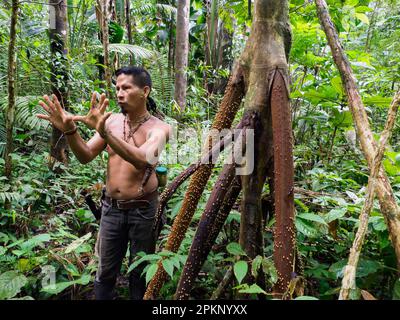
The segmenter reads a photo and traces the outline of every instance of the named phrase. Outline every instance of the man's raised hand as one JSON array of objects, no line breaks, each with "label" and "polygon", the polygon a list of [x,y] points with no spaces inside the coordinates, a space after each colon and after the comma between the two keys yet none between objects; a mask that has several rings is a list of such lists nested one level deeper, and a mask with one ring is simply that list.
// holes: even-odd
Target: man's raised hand
[{"label": "man's raised hand", "polygon": [[90,106],[90,110],[86,116],[73,116],[73,121],[80,121],[90,128],[98,131],[101,136],[105,136],[105,123],[107,119],[111,116],[112,112],[105,113],[106,108],[109,104],[109,101],[104,93],[100,96],[99,103],[97,103],[97,93],[93,92]]},{"label": "man's raised hand", "polygon": [[60,103],[56,96],[52,94],[53,101],[46,95],[43,96],[43,99],[47,102],[39,101],[39,105],[40,105],[45,109],[48,114],[47,115],[43,114],[38,114],[37,117],[46,120],[50,122],[58,129],[63,132],[74,130],[76,126],[73,120],[73,116],[69,114],[62,108]]}]

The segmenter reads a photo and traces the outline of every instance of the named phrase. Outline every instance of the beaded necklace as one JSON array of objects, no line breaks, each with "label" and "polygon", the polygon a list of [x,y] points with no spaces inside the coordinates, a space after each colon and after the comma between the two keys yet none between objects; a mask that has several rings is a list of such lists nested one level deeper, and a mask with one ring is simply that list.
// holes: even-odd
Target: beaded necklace
[{"label": "beaded necklace", "polygon": [[[139,147],[135,139],[134,135],[141,125],[151,118],[151,115],[148,111],[147,113],[138,119],[134,121],[129,120],[127,115],[125,115],[124,122],[124,126],[123,131],[124,141],[128,143],[128,142],[131,137],[136,147]],[[144,187],[147,183],[151,175],[154,168],[153,166],[149,165],[147,166],[146,167],[145,172],[142,180],[141,185],[138,190],[142,197],[144,194]],[[128,136],[126,133],[126,127],[130,128],[129,129]]]},{"label": "beaded necklace", "polygon": [[[136,147],[138,147],[138,145],[135,139],[134,135],[143,123],[150,119],[151,115],[148,111],[147,113],[134,121],[129,120],[127,115],[125,115],[124,121],[123,134],[125,143],[126,141],[127,143],[131,137]],[[128,136],[126,133],[126,127],[130,128],[129,129]]]}]

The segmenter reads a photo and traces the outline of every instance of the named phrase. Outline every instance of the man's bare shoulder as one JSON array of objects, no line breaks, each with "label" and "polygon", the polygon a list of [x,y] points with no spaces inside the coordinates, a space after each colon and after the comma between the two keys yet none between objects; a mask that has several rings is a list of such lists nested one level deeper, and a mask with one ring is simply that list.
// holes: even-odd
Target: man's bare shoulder
[{"label": "man's bare shoulder", "polygon": [[149,128],[152,129],[156,129],[164,131],[169,137],[171,130],[171,126],[167,123],[154,116],[152,116],[150,120],[152,122],[149,124]]}]

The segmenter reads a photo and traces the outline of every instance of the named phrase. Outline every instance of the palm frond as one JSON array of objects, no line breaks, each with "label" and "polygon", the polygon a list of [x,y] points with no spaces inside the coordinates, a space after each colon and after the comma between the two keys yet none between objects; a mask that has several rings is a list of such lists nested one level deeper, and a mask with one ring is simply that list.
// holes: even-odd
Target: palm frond
[{"label": "palm frond", "polygon": [[[149,59],[154,58],[157,54],[157,52],[135,45],[125,44],[117,43],[119,44],[109,44],[109,52],[112,53],[117,53],[123,55],[130,55],[136,58],[145,59]],[[95,51],[95,53],[101,54],[103,49],[102,45],[96,45],[89,48],[89,50],[91,50]]]},{"label": "palm frond", "polygon": [[177,12],[177,8],[171,5],[165,4],[153,4],[150,3],[142,5],[135,7],[134,6],[131,10],[131,15],[150,14],[154,14],[158,12],[175,19]]}]

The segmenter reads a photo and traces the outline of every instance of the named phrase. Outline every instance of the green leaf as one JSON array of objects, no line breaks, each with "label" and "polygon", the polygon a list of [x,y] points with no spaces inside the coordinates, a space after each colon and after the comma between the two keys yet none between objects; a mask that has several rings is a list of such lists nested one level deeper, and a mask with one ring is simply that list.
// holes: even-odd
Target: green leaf
[{"label": "green leaf", "polygon": [[305,235],[306,236],[313,238],[317,237],[319,235],[319,231],[314,226],[309,223],[305,221],[300,218],[296,217],[295,222],[295,224],[297,231]]},{"label": "green leaf", "polygon": [[367,24],[369,24],[369,20],[367,16],[363,13],[357,13],[356,11],[355,16],[364,23]]},{"label": "green leaf", "polygon": [[269,281],[272,285],[276,283],[278,279],[278,276],[276,268],[274,263],[272,259],[268,258],[263,258],[262,263],[263,272],[267,275],[269,276]]},{"label": "green leaf", "polygon": [[329,223],[335,220],[342,218],[347,212],[347,208],[342,208],[340,209],[333,209],[330,211],[328,213],[325,217],[326,222]]},{"label": "green leaf", "polygon": [[85,235],[75,240],[69,245],[67,247],[65,250],[65,254],[68,254],[74,251],[85,242],[92,237],[92,233],[90,232]]},{"label": "green leaf", "polygon": [[27,278],[23,275],[15,271],[8,271],[0,275],[0,300],[9,299],[13,297],[18,294],[21,290],[21,288],[28,282]]},{"label": "green leaf", "polygon": [[35,300],[33,297],[29,296],[26,296],[18,298],[12,298],[8,300]]},{"label": "green leaf", "polygon": [[156,272],[158,267],[158,266],[157,262],[156,264],[152,264],[148,269],[146,273],[146,284],[148,284],[148,282],[152,279]]},{"label": "green leaf", "polygon": [[355,7],[359,2],[359,0],[346,0],[345,3],[346,6]]},{"label": "green leaf", "polygon": [[345,95],[344,94],[344,92],[341,79],[339,76],[331,79],[331,83],[337,93],[341,96]]},{"label": "green leaf", "polygon": [[258,269],[260,268],[263,258],[263,257],[259,255],[255,257],[252,262],[251,272],[254,278],[255,277],[256,277],[258,273]]},{"label": "green leaf", "polygon": [[169,259],[165,259],[161,261],[164,269],[171,278],[173,278],[174,262]]},{"label": "green leaf", "polygon": [[364,103],[367,105],[375,105],[385,107],[389,107],[392,100],[392,98],[390,97],[374,96],[370,96],[372,97],[367,97],[363,98]]},{"label": "green leaf", "polygon": [[298,297],[297,297],[293,300],[319,300],[318,298],[311,296],[300,296]]},{"label": "green leaf", "polygon": [[156,254],[148,254],[150,255],[146,255],[137,260],[132,263],[128,269],[127,273],[131,272],[134,269],[140,264],[145,261],[158,261],[160,258],[160,256]]},{"label": "green leaf", "polygon": [[84,274],[86,275],[82,275],[82,277],[76,280],[64,282],[59,282],[55,284],[51,284],[47,286],[43,287],[41,291],[52,295],[56,295],[60,293],[66,289],[67,288],[75,284],[86,285],[90,282],[91,278],[92,277],[88,274]]},{"label": "green leaf", "polygon": [[398,279],[397,280],[394,285],[393,291],[393,295],[392,299],[395,300],[400,300],[400,278]]},{"label": "green leaf", "polygon": [[326,225],[328,225],[327,224],[324,219],[320,216],[316,214],[308,213],[301,213],[296,216],[302,219],[317,222]]},{"label": "green leaf", "polygon": [[256,294],[264,293],[262,294],[268,294],[265,291],[256,284],[252,284],[250,287],[242,289],[237,292],[241,293]]},{"label": "green leaf", "polygon": [[247,273],[248,269],[248,265],[247,262],[241,260],[241,261],[236,262],[234,266],[234,273],[237,280],[239,285]]},{"label": "green leaf", "polygon": [[237,242],[230,242],[226,247],[227,250],[230,254],[235,255],[243,255],[245,256],[246,254],[241,247]]}]

